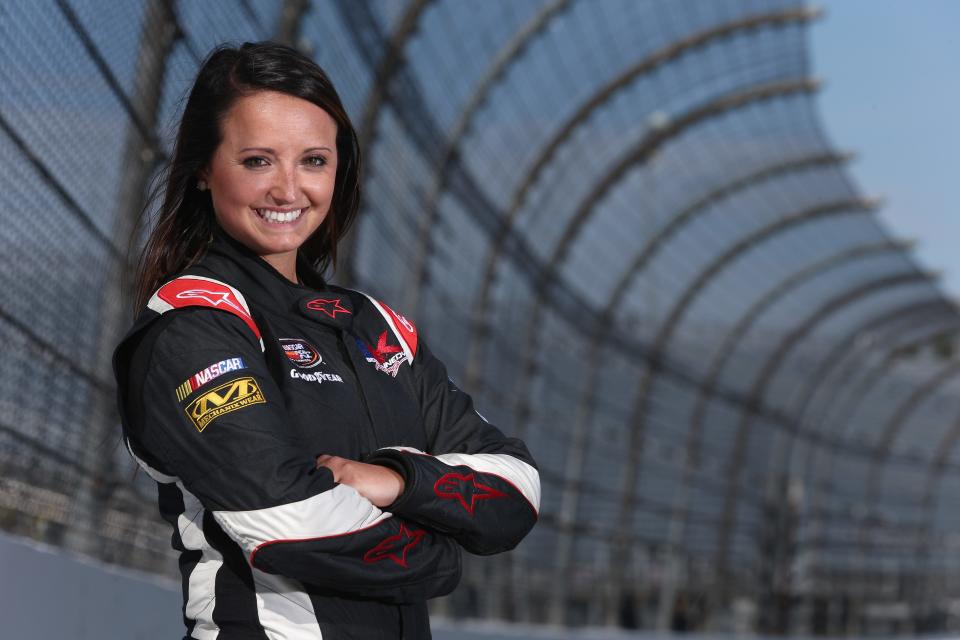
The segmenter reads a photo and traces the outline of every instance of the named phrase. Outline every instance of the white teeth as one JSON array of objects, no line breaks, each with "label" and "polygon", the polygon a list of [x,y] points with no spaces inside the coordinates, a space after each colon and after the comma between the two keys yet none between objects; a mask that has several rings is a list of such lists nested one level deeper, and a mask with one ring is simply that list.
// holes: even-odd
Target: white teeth
[{"label": "white teeth", "polygon": [[273,210],[261,209],[256,210],[259,216],[270,222],[282,224],[291,222],[299,218],[302,214],[304,210],[303,208],[288,212],[281,212]]}]

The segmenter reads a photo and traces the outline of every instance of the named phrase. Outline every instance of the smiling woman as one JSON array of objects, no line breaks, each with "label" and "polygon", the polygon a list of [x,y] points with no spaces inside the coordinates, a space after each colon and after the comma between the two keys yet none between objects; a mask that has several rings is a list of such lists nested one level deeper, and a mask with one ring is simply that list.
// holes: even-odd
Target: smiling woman
[{"label": "smiling woman", "polygon": [[260,255],[286,255],[284,276],[295,276],[291,261],[299,253],[318,274],[336,261],[337,243],[354,221],[359,201],[360,153],[356,133],[329,78],[319,66],[292,49],[271,43],[247,43],[238,48],[220,47],[202,64],[186,105],[166,178],[150,200],[161,200],[158,217],[138,264],[136,308],[143,308],[150,296],[166,279],[198,261],[219,226],[240,242],[269,239],[271,244],[251,246]]},{"label": "smiling woman", "polygon": [[264,91],[240,98],[229,111],[221,124],[222,140],[208,167],[200,172],[205,186],[209,188],[217,223],[230,235],[252,249],[288,279],[296,281],[296,251],[320,227],[327,215],[334,191],[337,163],[336,141],[337,124],[326,111],[306,100],[278,92]]},{"label": "smiling woman", "polygon": [[425,600],[451,592],[460,578],[460,548],[482,555],[512,549],[537,521],[540,499],[539,474],[524,444],[499,432],[474,410],[470,398],[454,386],[409,319],[363,293],[327,284],[322,275],[357,210],[359,154],[353,129],[328,78],[316,64],[287,47],[264,43],[218,49],[204,62],[185,108],[158,221],[141,256],[138,287],[140,315],[114,356],[125,443],[139,465],[158,483],[160,513],[173,527],[173,547],[180,551],[187,638],[430,638]]}]

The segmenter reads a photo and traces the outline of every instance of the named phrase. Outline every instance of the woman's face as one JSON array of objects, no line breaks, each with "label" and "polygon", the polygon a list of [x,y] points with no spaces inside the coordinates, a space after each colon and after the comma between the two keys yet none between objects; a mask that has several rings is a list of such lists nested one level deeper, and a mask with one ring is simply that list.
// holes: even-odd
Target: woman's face
[{"label": "woman's face", "polygon": [[230,109],[221,125],[222,140],[207,168],[200,176],[208,182],[217,222],[227,233],[262,257],[288,278],[295,279],[296,251],[318,228],[328,213],[334,189],[337,166],[336,135],[338,126],[328,113],[311,102],[282,93],[263,91],[241,98]]}]

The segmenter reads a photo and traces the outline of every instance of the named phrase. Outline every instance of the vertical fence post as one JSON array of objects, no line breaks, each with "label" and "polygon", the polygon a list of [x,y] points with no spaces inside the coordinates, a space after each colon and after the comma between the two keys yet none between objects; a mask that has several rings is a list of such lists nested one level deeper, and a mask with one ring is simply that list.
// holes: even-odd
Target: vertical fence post
[{"label": "vertical fence post", "polygon": [[[114,467],[115,452],[119,431],[114,395],[97,394],[82,424],[86,431],[82,451],[82,466],[93,473],[89,481],[79,483],[74,498],[74,525],[66,542],[69,548],[109,560],[118,560],[116,545],[105,545],[103,536],[98,534],[104,526],[104,518],[117,482]],[[156,131],[168,57],[180,33],[172,0],[150,0],[145,8],[131,102],[142,123],[152,131]],[[130,244],[145,202],[148,182],[164,154],[155,139],[146,139],[133,124],[128,127],[122,165],[124,169],[117,192],[117,207],[111,232],[113,244],[122,248]],[[111,357],[116,343],[130,320],[130,299],[132,264],[130,257],[123,255],[106,270],[100,294],[100,313],[93,370],[101,378],[112,379]]]}]

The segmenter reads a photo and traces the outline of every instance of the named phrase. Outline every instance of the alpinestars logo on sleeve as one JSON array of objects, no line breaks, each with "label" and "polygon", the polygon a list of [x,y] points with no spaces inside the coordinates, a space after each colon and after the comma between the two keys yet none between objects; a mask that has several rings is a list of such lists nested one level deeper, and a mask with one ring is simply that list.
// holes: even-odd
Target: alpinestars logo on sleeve
[{"label": "alpinestars logo on sleeve", "polygon": [[176,298],[181,300],[190,299],[197,299],[202,300],[215,307],[223,305],[232,309],[241,315],[247,317],[250,315],[238,302],[234,300],[230,291],[213,291],[199,288],[182,291],[176,294]]},{"label": "alpinestars logo on sleeve", "polygon": [[477,480],[474,473],[464,475],[456,472],[451,472],[439,477],[434,486],[435,494],[442,499],[450,499],[457,500],[464,509],[473,516],[476,502],[483,500],[507,497],[506,494]]},{"label": "alpinestars logo on sleeve", "polygon": [[370,363],[374,365],[376,369],[394,377],[396,377],[400,367],[408,358],[399,345],[387,345],[387,333],[385,330],[379,337],[376,347],[372,347],[358,338],[357,343],[366,360]]},{"label": "alpinestars logo on sleeve", "polygon": [[419,543],[426,534],[424,530],[418,529],[410,531],[405,523],[401,523],[400,532],[387,537],[364,554],[363,559],[365,563],[372,564],[388,558],[403,568],[407,568],[407,555],[410,550]]}]

